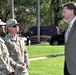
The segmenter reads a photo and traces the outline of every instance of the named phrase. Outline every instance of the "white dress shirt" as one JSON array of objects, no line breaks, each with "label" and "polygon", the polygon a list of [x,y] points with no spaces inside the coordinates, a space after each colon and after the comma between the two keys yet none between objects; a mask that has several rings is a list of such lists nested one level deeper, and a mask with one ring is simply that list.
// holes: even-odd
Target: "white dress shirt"
[{"label": "white dress shirt", "polygon": [[76,19],[76,17],[70,22],[65,34],[65,42],[67,42],[68,37],[69,33],[68,32],[68,28],[70,28],[70,31],[72,27],[74,22]]}]

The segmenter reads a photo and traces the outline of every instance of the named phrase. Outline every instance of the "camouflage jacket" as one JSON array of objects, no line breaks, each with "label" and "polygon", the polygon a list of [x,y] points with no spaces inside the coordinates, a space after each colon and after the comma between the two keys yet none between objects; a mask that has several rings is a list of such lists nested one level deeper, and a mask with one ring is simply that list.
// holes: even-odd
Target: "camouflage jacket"
[{"label": "camouflage jacket", "polygon": [[[5,39],[4,37],[5,43],[9,51],[10,56],[16,63],[25,62],[28,67],[29,65],[29,63],[27,50],[25,46],[24,40],[20,37],[17,35],[14,37],[10,34],[6,35]],[[14,68],[13,63],[13,62],[11,62],[11,63]]]},{"label": "camouflage jacket", "polygon": [[4,75],[6,75],[10,73],[11,71],[12,73],[12,69],[13,69],[10,65],[9,55],[8,50],[4,42],[4,40],[2,40],[1,36],[0,39],[0,75],[6,74]]}]

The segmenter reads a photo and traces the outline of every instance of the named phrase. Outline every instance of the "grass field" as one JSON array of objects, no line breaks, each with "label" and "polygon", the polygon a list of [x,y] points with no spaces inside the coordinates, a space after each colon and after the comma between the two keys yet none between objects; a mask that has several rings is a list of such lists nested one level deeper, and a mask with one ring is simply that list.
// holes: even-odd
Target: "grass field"
[{"label": "grass field", "polygon": [[30,67],[28,69],[30,75],[63,75],[63,69],[64,61],[64,57],[62,56],[63,57],[58,57],[46,59],[33,61],[30,62]]},{"label": "grass field", "polygon": [[[38,60],[30,61],[30,65],[28,69],[30,75],[63,75],[64,60],[64,56],[59,56],[61,57],[57,57],[46,59]],[[43,46],[29,45],[31,46],[27,46],[28,51],[29,55],[30,58],[39,57],[49,55],[63,54],[64,54],[64,46]]]},{"label": "grass field", "polygon": [[35,57],[39,57],[49,55],[62,54],[64,54],[64,46],[36,46],[32,45],[34,46],[27,46],[27,48],[29,55],[30,58]]}]

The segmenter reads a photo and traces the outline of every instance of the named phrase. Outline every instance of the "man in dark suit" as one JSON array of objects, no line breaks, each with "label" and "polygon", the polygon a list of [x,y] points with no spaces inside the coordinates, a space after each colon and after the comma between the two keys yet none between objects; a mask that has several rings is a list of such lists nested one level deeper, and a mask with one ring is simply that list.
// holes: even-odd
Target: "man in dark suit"
[{"label": "man in dark suit", "polygon": [[76,75],[76,3],[74,2],[67,2],[69,3],[65,3],[63,6],[63,11],[62,15],[66,21],[67,20],[69,23],[69,25],[67,30],[65,34],[65,60],[64,71],[64,75]]}]

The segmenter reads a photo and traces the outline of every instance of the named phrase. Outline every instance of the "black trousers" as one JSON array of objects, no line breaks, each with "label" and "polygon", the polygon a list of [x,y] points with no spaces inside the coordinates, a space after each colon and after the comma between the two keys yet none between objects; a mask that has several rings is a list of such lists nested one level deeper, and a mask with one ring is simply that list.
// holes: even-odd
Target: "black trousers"
[{"label": "black trousers", "polygon": [[66,64],[66,63],[65,61],[64,68],[64,75],[72,75],[70,74],[69,74]]}]

